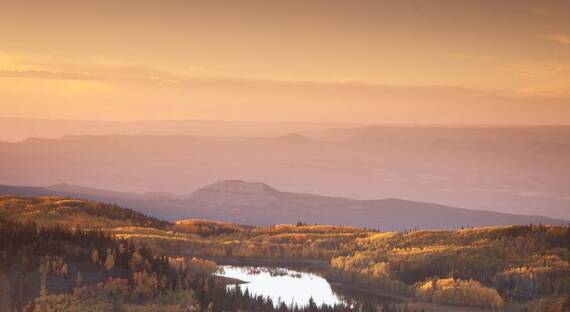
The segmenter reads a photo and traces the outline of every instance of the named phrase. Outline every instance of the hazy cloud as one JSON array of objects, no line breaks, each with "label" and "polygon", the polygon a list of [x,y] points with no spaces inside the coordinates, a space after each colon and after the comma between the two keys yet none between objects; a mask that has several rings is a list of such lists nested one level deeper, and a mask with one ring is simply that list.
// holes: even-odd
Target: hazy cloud
[{"label": "hazy cloud", "polygon": [[[445,85],[394,85],[352,80],[323,81],[260,79],[245,77],[194,75],[167,68],[134,64],[96,64],[62,63],[53,61],[40,66],[30,62],[13,63],[21,69],[0,70],[0,77],[30,78],[25,85],[15,79],[5,79],[0,86],[5,115],[50,118],[79,118],[84,115],[94,119],[132,120],[137,119],[220,119],[227,120],[341,122],[408,124],[568,124],[568,95],[563,87],[569,67],[566,63],[529,64],[516,62],[504,70],[518,70],[533,78],[523,90],[497,90]],[[71,81],[104,80],[105,84],[49,84],[39,79],[76,79]],[[506,66],[502,60],[497,60],[493,67]],[[550,83],[550,77],[556,78],[557,86]],[[49,68],[42,70],[27,70],[34,68]]]},{"label": "hazy cloud", "polygon": [[48,79],[71,80],[102,80],[100,78],[88,73],[82,73],[60,72],[49,71],[43,70],[0,70],[0,78],[20,78],[43,79]]},{"label": "hazy cloud", "polygon": [[562,44],[566,44],[566,45],[570,44],[570,35],[568,34],[550,34],[541,36],[543,38],[552,41]]}]

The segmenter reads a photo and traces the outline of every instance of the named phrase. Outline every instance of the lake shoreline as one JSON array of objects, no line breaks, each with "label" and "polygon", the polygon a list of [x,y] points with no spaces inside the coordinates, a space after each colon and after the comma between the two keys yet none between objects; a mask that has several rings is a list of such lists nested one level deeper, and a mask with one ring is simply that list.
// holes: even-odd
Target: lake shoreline
[{"label": "lake shoreline", "polygon": [[[416,298],[393,294],[380,289],[374,289],[368,286],[357,283],[350,283],[334,277],[328,274],[329,262],[321,260],[305,259],[283,259],[267,258],[245,257],[221,257],[211,256],[206,258],[215,262],[219,265],[266,267],[282,267],[301,270],[315,270],[320,271],[322,277],[326,279],[331,286],[337,288],[373,296],[381,300],[387,300],[402,304],[409,304],[417,308],[427,311],[434,311],[451,312],[455,311],[468,312],[479,312],[490,311],[487,309],[474,307],[464,306],[446,305],[421,301]],[[509,303],[500,311],[520,311],[524,304],[516,303]],[[243,281],[235,279],[230,279],[240,284],[247,283]]]},{"label": "lake shoreline", "polygon": [[217,281],[222,284],[228,286],[226,285],[246,284],[249,282],[245,281],[239,279],[222,276],[214,273],[213,276],[215,279]]},{"label": "lake shoreline", "polygon": [[245,257],[228,257],[206,256],[201,256],[201,258],[213,261],[219,265],[253,266],[264,266],[271,267],[282,266],[290,268],[322,269],[328,270],[329,266],[329,262],[324,260],[302,259],[289,259],[267,258]]}]

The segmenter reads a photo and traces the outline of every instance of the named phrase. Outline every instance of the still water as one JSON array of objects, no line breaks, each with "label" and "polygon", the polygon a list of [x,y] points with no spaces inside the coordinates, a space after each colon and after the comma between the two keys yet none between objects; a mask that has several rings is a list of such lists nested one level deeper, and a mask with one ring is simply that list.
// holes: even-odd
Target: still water
[{"label": "still water", "polygon": [[[308,304],[310,297],[319,306],[323,304],[331,305],[340,304],[344,304],[344,302],[333,290],[327,280],[317,274],[292,270],[285,268],[253,267],[251,266],[233,266],[225,265],[220,267],[216,275],[240,280],[246,283],[240,285],[242,291],[248,290],[251,295],[269,297],[273,302],[277,306],[281,301],[288,305],[295,304],[300,306],[304,306]],[[228,285],[228,287],[235,287],[235,285]]]}]

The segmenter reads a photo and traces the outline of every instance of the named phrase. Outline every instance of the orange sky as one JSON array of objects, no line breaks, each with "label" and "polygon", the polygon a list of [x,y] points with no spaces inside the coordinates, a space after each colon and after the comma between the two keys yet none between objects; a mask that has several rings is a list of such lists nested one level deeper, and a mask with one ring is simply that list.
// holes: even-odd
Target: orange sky
[{"label": "orange sky", "polygon": [[440,124],[570,124],[570,1],[509,0],[495,1],[440,0],[426,1],[81,1],[0,1],[0,116],[113,120],[158,119],[195,119],[287,121],[334,121],[371,123]]}]

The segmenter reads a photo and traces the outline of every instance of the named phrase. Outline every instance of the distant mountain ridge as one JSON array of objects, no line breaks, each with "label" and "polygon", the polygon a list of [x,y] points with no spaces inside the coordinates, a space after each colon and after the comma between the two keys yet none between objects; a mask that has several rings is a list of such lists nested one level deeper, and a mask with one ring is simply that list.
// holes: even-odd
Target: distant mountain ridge
[{"label": "distant mountain ridge", "polygon": [[27,196],[38,196],[53,195],[92,200],[116,204],[128,207],[152,216],[172,221],[182,219],[206,219],[252,225],[268,225],[299,222],[363,227],[383,230],[428,229],[442,229],[459,228],[465,226],[488,226],[518,224],[564,224],[568,221],[540,216],[519,215],[480,210],[473,210],[451,207],[437,204],[396,199],[362,200],[297,193],[282,192],[261,182],[247,182],[240,180],[222,180],[202,188],[187,196],[168,194],[141,194],[106,191],[61,184],[45,187],[32,187],[0,186],[0,194]]},{"label": "distant mountain ridge", "polygon": [[[162,133],[91,135],[72,134],[59,139],[30,139],[16,143],[0,142],[0,183],[11,185],[52,185],[64,181],[73,185],[85,185],[100,189],[138,193],[151,192],[185,194],[198,189],[211,182],[230,177],[253,181],[263,181],[279,189],[367,200],[391,197],[423,202],[440,203],[447,206],[528,215],[545,215],[553,218],[570,219],[570,194],[567,187],[570,183],[570,127],[478,127],[383,127],[337,128],[314,135],[300,129],[288,129],[278,133],[270,132],[262,137],[241,137],[242,132],[232,130],[231,137],[200,136],[192,132]],[[215,129],[215,122],[207,129]]]},{"label": "distant mountain ridge", "polygon": [[305,133],[316,133],[332,127],[347,127],[359,125],[352,123],[323,123],[301,122],[266,122],[244,121],[198,120],[166,120],[120,121],[69,120],[26,118],[14,118],[0,117],[0,141],[11,142],[17,142],[32,137],[50,138],[54,139],[63,137],[67,135],[110,135],[114,134],[131,135],[184,135],[207,136],[245,136],[249,137],[263,135],[268,137],[277,136],[289,136],[288,133],[300,132]]}]

